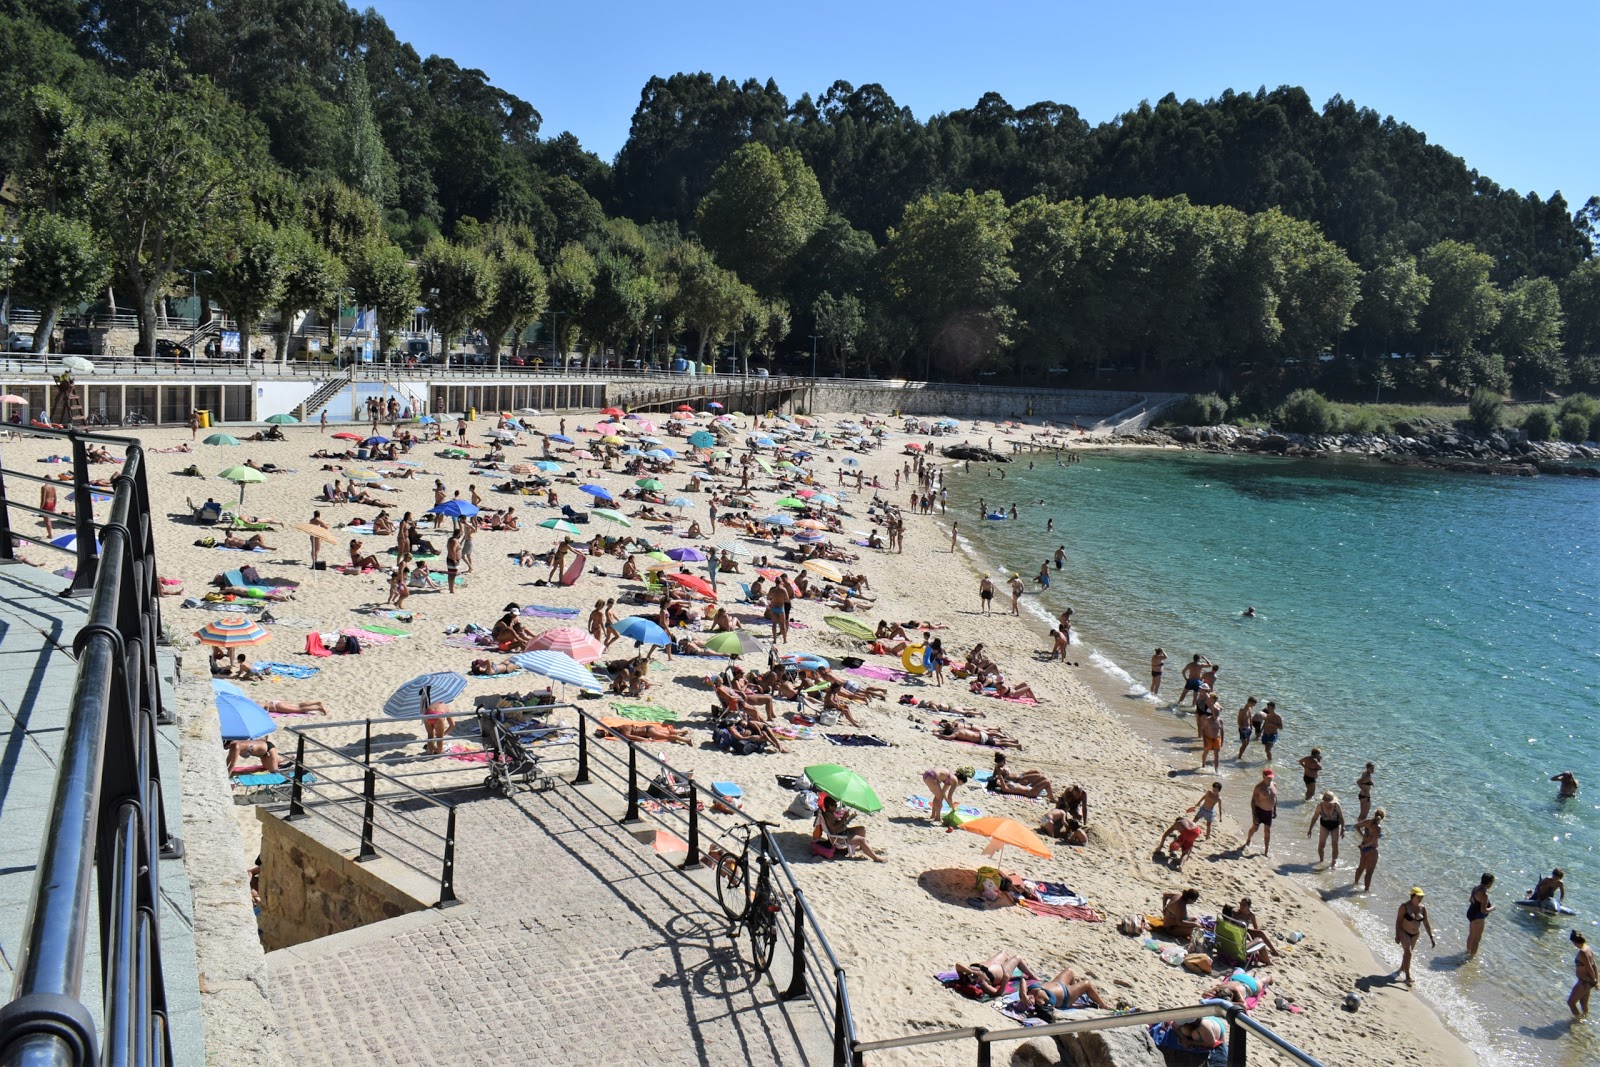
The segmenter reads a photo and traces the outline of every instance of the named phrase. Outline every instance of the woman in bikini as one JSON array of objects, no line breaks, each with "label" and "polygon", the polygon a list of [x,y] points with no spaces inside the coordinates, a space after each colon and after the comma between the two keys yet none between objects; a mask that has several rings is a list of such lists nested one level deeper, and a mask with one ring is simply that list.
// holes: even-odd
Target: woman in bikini
[{"label": "woman in bikini", "polygon": [[1005,753],[996,753],[994,757],[994,769],[987,788],[989,792],[1030,797],[1049,796],[1052,791],[1051,783],[1043,773],[1035,769],[1015,771],[1008,767]]},{"label": "woman in bikini", "polygon": [[971,780],[974,772],[972,767],[963,766],[951,771],[946,769],[930,768],[923,772],[922,777],[932,794],[930,809],[931,820],[936,823],[940,821],[943,808],[948,806],[953,813],[957,807],[954,796],[957,787]]},{"label": "woman in bikini", "polygon": [[596,731],[595,736],[603,738],[614,732],[628,739],[642,742],[659,741],[693,746],[693,742],[689,733],[684,729],[661,723],[613,720],[606,727]]},{"label": "woman in bikini", "polygon": [[1359,859],[1352,885],[1362,883],[1365,875],[1364,891],[1370,891],[1371,880],[1379,858],[1378,849],[1382,834],[1382,823],[1386,816],[1385,808],[1374,809],[1371,817],[1357,822],[1354,828],[1362,834],[1359,850]]},{"label": "woman in bikini", "polygon": [[321,701],[301,701],[271,700],[263,703],[263,707],[270,713],[285,714],[327,714],[327,709]]},{"label": "woman in bikini", "polygon": [[1426,907],[1423,903],[1423,889],[1412,887],[1409,899],[1401,905],[1397,911],[1395,927],[1395,941],[1402,947],[1402,958],[1399,970],[1408,984],[1412,984],[1411,965],[1414,949],[1421,932],[1426,931],[1435,948],[1437,943],[1431,927]]},{"label": "woman in bikini", "polygon": [[1487,915],[1495,909],[1489,898],[1488,892],[1495,882],[1495,875],[1486,872],[1481,877],[1480,882],[1471,892],[1466,916],[1469,928],[1469,932],[1466,945],[1466,953],[1469,958],[1476,955],[1484,930]]},{"label": "woman in bikini", "polygon": [[977,727],[971,725],[954,723],[947,720],[940,720],[937,724],[937,737],[944,739],[1002,748],[1021,748],[1021,742],[1008,736],[998,729]]},{"label": "woman in bikini", "polygon": [[1092,1006],[1103,1009],[1108,1007],[1092,982],[1079,976],[1072,967],[1066,967],[1054,978],[1047,982],[1025,981],[1023,1004],[1029,1013],[1048,1022],[1054,1021],[1055,1012],[1074,1006],[1085,1000]]},{"label": "woman in bikini", "polygon": [[1242,969],[1235,969],[1230,976],[1201,994],[1202,1000],[1224,1000],[1247,1008],[1249,998],[1260,997],[1274,981],[1270,976],[1257,977]]},{"label": "woman in bikini", "polygon": [[1335,794],[1330,791],[1323,791],[1320,803],[1316,806],[1307,833],[1308,838],[1319,825],[1321,830],[1318,840],[1318,863],[1323,863],[1325,847],[1331,842],[1332,850],[1332,861],[1330,869],[1337,868],[1339,853],[1339,844],[1344,832],[1342,806]]},{"label": "woman in bikini", "polygon": [[1013,973],[1020,970],[1024,981],[1038,982],[1038,976],[1018,954],[1001,951],[981,962],[966,965],[956,964],[954,968],[959,980],[974,986],[987,995],[994,996],[1003,995]]}]

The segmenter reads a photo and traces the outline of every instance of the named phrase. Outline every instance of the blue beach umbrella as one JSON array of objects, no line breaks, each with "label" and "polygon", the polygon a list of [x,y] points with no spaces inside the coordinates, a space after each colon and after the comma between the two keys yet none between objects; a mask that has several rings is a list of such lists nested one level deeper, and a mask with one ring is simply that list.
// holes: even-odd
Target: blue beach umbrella
[{"label": "blue beach umbrella", "polygon": [[363,443],[368,446],[385,444],[389,443],[389,439],[382,436],[370,436]]},{"label": "blue beach umbrella", "polygon": [[510,658],[510,662],[524,669],[555,681],[570,685],[587,692],[601,693],[604,688],[590,670],[565,653],[554,650],[542,650],[518,654]]},{"label": "blue beach umbrella", "polygon": [[216,704],[219,716],[221,737],[225,741],[255,740],[275,732],[277,725],[270,715],[261,705],[241,694],[219,691],[216,695]]},{"label": "blue beach umbrella", "polygon": [[549,440],[555,441],[568,444],[573,444],[574,440],[569,436],[562,434],[549,435]]},{"label": "blue beach umbrella", "polygon": [[419,425],[432,425],[437,424],[437,420],[432,415],[423,415],[416,420]]},{"label": "blue beach umbrella", "polygon": [[596,485],[586,484],[579,487],[580,491],[597,499],[604,500],[610,502],[615,499],[612,493],[603,487]]},{"label": "blue beach umbrella", "polygon": [[676,496],[667,502],[669,506],[679,509],[690,506],[692,502],[687,498],[683,496]]},{"label": "blue beach umbrella", "polygon": [[456,672],[433,672],[415,677],[397,689],[383,705],[384,714],[394,717],[405,717],[423,713],[428,705],[422,701],[426,690],[427,703],[447,703],[466,690],[468,679]]},{"label": "blue beach umbrella", "polygon": [[702,448],[710,448],[715,446],[717,440],[715,436],[705,431],[698,431],[688,437],[688,442],[691,446]]},{"label": "blue beach umbrella", "polygon": [[842,465],[851,468],[858,468],[860,465],[859,460],[853,457],[845,457],[842,461]]},{"label": "blue beach umbrella", "polygon": [[428,509],[428,513],[457,518],[474,516],[480,512],[479,507],[466,501],[452,499]]},{"label": "blue beach umbrella", "polygon": [[[73,533],[69,533],[57,537],[51,540],[50,544],[57,547],[69,550],[76,551],[77,534]],[[98,540],[95,545],[95,551],[97,555],[101,547]]]},{"label": "blue beach umbrella", "polygon": [[[95,503],[104,503],[109,502],[113,499],[111,494],[91,491],[90,496],[91,501]],[[75,492],[69,492],[66,499],[70,502],[75,502],[77,497]]]},{"label": "blue beach umbrella", "polygon": [[670,635],[654,621],[643,616],[633,616],[619,620],[615,626],[616,630],[625,637],[640,643],[664,646],[672,641]]},{"label": "blue beach umbrella", "polygon": [[533,464],[536,468],[542,471],[550,473],[558,473],[563,470],[563,466],[559,463],[551,461],[540,461]]},{"label": "blue beach umbrella", "polygon": [[771,525],[783,527],[792,525],[795,521],[792,516],[778,514],[761,518],[757,521],[767,525]]},{"label": "blue beach umbrella", "polygon": [[776,441],[769,437],[761,437],[754,442],[757,447],[770,448],[774,448],[778,445]]}]

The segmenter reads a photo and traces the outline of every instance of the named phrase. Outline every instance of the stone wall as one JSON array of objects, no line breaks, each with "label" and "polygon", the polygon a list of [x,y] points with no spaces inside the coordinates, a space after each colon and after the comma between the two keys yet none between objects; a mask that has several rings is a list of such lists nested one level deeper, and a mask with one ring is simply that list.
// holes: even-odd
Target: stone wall
[{"label": "stone wall", "polygon": [[259,922],[263,947],[272,951],[429,908],[438,889],[395,861],[380,857],[362,864],[354,861],[355,849],[343,852],[318,839],[315,817],[290,823],[261,807],[256,810],[262,829]]},{"label": "stone wall", "polygon": [[894,382],[830,382],[823,378],[811,390],[810,409],[823,413],[860,413],[870,411],[919,415],[993,419],[1034,417],[1065,421],[1077,418],[1087,423],[1122,411],[1140,402],[1140,394],[1123,391],[1029,389],[1018,387],[967,387],[930,383]]}]

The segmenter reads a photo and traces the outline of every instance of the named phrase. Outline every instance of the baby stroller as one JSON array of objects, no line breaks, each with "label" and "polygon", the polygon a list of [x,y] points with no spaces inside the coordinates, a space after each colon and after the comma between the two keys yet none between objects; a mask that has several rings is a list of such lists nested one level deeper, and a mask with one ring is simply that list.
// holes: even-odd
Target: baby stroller
[{"label": "baby stroller", "polygon": [[555,787],[555,779],[539,773],[539,759],[524,742],[524,735],[549,733],[556,728],[537,723],[509,724],[499,709],[480,708],[477,713],[483,747],[488,756],[489,772],[484,780],[485,787],[492,793],[508,797],[513,796],[523,787],[539,793]]}]

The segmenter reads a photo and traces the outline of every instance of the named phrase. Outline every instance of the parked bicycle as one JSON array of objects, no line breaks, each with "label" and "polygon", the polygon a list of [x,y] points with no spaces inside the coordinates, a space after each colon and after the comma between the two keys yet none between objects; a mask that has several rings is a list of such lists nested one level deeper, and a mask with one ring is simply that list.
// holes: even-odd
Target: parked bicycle
[{"label": "parked bicycle", "polygon": [[122,420],[122,426],[140,426],[149,425],[150,421],[137,411],[133,410],[129,410],[124,416]]},{"label": "parked bicycle", "polygon": [[[747,823],[735,827],[731,832],[742,840],[738,853],[726,852],[714,856],[718,900],[733,924],[731,935],[737,939],[742,929],[749,932],[752,955],[757,976],[765,974],[770,968],[774,953],[781,901],[771,879],[774,862],[769,854],[772,844],[768,829],[773,823]],[[753,882],[751,876],[752,862],[756,868]]]}]

